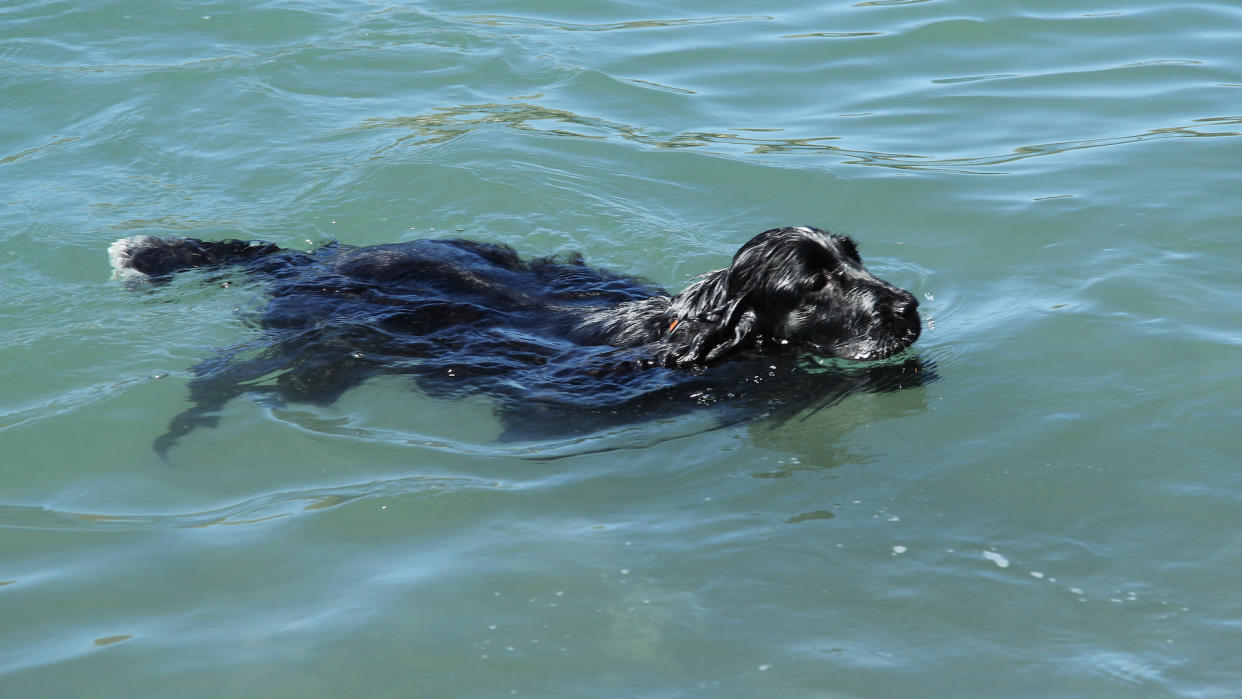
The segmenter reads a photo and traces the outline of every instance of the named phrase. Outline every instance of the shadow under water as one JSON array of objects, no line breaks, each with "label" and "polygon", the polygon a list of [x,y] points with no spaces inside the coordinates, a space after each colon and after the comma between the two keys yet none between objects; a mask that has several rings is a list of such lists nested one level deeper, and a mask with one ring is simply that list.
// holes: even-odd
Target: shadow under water
[{"label": "shadow under water", "polygon": [[710,412],[711,421],[704,430],[761,419],[779,424],[799,416],[802,420],[858,392],[881,393],[922,386],[938,378],[933,365],[914,355],[852,366],[837,362],[824,366],[811,358],[792,354],[788,356],[748,356],[695,372],[667,369],[643,370],[657,375],[613,378],[604,386],[559,387],[535,399],[508,392],[486,391],[496,398],[497,414],[504,428],[501,441],[539,441],[564,439],[571,436],[602,433],[633,424],[677,417],[692,410]]},{"label": "shadow under water", "polygon": [[373,344],[360,343],[371,351],[358,351],[360,337],[350,338],[348,352],[326,350],[344,343],[326,328],[313,343],[300,333],[288,334],[268,328],[258,339],[227,349],[194,367],[189,387],[192,406],[171,420],[168,432],[155,440],[154,448],[163,456],[176,442],[196,428],[215,425],[219,411],[232,399],[249,393],[270,404],[331,405],[347,390],[377,375],[410,377],[411,388],[434,398],[456,399],[483,394],[492,400],[501,431],[498,441],[518,448],[514,455],[540,459],[620,448],[615,439],[590,439],[584,444],[579,438],[611,435],[620,429],[700,412],[709,419],[695,422],[695,433],[762,419],[775,425],[812,415],[855,393],[882,393],[920,387],[938,379],[934,364],[911,352],[875,362],[825,361],[797,353],[743,356],[718,365],[694,370],[653,367],[617,368],[627,350],[595,347],[538,347],[530,338],[512,345],[499,333],[436,356],[407,357],[381,356]]}]

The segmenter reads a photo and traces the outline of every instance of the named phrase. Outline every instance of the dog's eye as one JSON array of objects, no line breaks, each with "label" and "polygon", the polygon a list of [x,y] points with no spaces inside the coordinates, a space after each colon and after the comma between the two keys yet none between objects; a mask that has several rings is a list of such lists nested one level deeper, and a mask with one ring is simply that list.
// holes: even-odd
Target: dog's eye
[{"label": "dog's eye", "polygon": [[826,272],[821,272],[812,277],[809,287],[810,291],[818,291],[824,288],[828,282],[828,276]]}]

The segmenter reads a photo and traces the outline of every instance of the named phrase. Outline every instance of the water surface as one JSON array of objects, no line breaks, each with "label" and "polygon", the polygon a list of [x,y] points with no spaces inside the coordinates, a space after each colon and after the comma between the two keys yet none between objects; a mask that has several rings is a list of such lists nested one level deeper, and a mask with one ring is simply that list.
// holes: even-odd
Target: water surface
[{"label": "water surface", "polygon": [[[0,454],[0,692],[7,696],[946,696],[1237,696],[1242,635],[1242,476],[1238,466],[1242,347],[1237,202],[1242,186],[1242,11],[1229,2],[907,0],[818,3],[523,3],[99,2],[11,2],[0,9]],[[580,250],[590,262],[679,288],[767,227],[812,224],[855,236],[873,270],[921,297],[927,328],[916,349],[941,379],[897,392],[859,393],[789,418],[717,425],[695,412],[564,439],[507,443],[487,398],[432,399],[396,378],[369,382],[329,407],[233,400],[216,428],[187,436],[170,467],[149,446],[185,403],[189,367],[251,334],[244,317],[262,302],[262,286],[182,284],[144,294],[109,279],[105,249],[114,238],[144,233],[263,239],[302,250],[334,239],[361,245],[452,234],[506,243],[529,255]]]}]

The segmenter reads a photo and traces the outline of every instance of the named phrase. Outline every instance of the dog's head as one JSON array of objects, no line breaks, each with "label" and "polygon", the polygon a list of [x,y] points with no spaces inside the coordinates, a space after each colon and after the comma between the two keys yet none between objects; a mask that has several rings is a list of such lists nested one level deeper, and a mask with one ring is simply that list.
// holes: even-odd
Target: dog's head
[{"label": "dog's head", "polygon": [[675,299],[669,310],[678,318],[687,320],[687,335],[676,340],[679,322],[674,322],[670,339],[678,363],[707,363],[747,346],[792,345],[822,356],[861,360],[883,359],[904,349],[920,337],[921,327],[915,296],[874,276],[864,267],[853,240],[818,229],[802,226],[767,230],[740,247],[729,268],[712,274]]}]

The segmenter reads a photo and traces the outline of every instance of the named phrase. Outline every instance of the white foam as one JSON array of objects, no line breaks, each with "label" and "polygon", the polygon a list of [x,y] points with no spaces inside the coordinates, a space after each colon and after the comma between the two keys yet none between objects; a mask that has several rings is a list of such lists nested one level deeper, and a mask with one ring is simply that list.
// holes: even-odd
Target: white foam
[{"label": "white foam", "polygon": [[1009,560],[1001,554],[991,551],[983,551],[982,553],[983,557],[991,561],[1001,568],[1007,568],[1010,564]]}]

